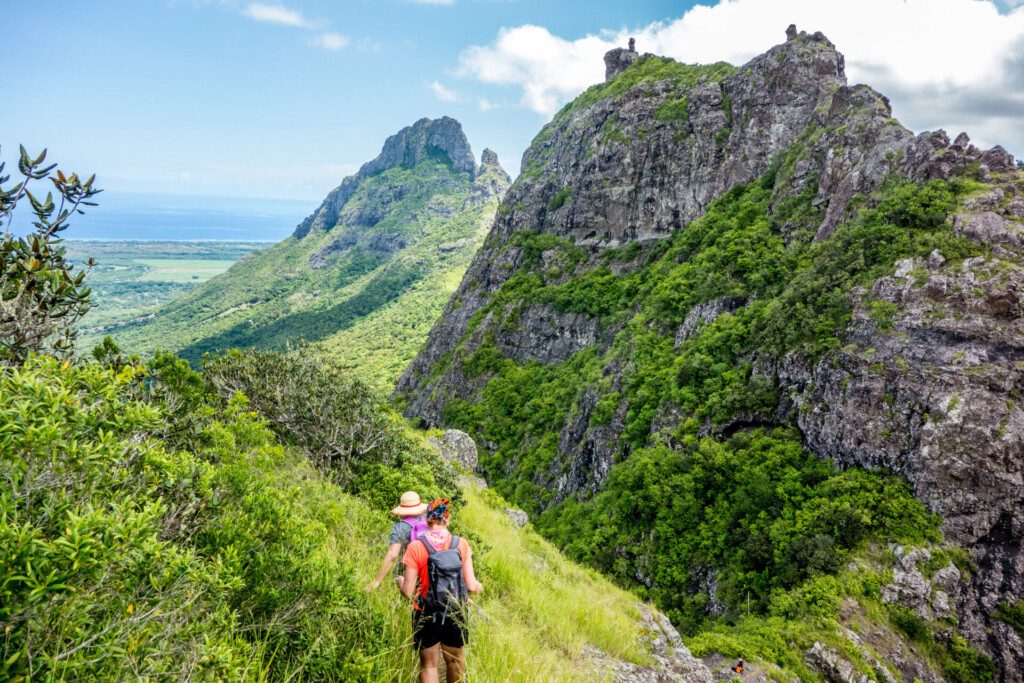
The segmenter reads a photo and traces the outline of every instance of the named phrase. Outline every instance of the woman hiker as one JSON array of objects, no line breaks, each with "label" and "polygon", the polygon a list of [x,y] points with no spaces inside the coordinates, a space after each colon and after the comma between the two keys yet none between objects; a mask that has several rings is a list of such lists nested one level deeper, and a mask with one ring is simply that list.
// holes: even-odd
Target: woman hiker
[{"label": "woman hiker", "polygon": [[402,561],[405,566],[405,577],[400,591],[408,598],[416,594],[413,604],[413,641],[419,652],[421,665],[420,683],[438,683],[439,656],[443,656],[447,673],[447,683],[459,683],[463,680],[466,668],[464,646],[468,639],[465,604],[469,593],[476,594],[483,590],[483,585],[475,578],[471,549],[467,541],[451,534],[447,529],[450,517],[450,501],[442,498],[431,501],[426,510],[427,532],[416,541],[409,544]]},{"label": "woman hiker", "polygon": [[[404,553],[408,545],[426,532],[427,527],[424,517],[427,505],[422,503],[419,494],[413,491],[406,491],[400,498],[399,505],[391,510],[391,513],[401,518],[393,524],[390,532],[387,552],[376,577],[367,587],[367,592],[376,589],[381,583],[398,557]],[[402,589],[403,577],[403,566],[399,564],[396,568],[396,580],[398,588]]]}]

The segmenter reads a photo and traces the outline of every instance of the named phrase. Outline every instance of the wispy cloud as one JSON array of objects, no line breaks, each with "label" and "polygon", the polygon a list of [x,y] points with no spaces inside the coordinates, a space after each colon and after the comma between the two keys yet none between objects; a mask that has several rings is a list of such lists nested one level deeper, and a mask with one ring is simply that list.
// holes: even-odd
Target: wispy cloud
[{"label": "wispy cloud", "polygon": [[346,36],[335,32],[325,32],[314,37],[311,42],[315,45],[324,49],[335,51],[341,50],[348,46],[350,41]]},{"label": "wispy cloud", "polygon": [[438,100],[445,102],[456,102],[460,100],[460,97],[458,93],[448,88],[436,80],[428,84],[428,86]]},{"label": "wispy cloud", "polygon": [[243,15],[256,21],[281,25],[309,29],[314,27],[313,23],[306,19],[301,12],[281,5],[275,5],[260,3],[249,3],[243,10]]},{"label": "wispy cloud", "polygon": [[287,27],[320,32],[308,40],[310,45],[331,51],[340,51],[348,47],[351,43],[350,38],[336,31],[327,30],[330,24],[322,20],[314,21],[306,17],[302,11],[280,4],[274,4],[251,2],[240,8],[241,15],[255,21],[274,24]]},{"label": "wispy cloud", "polygon": [[483,97],[477,98],[477,105],[480,112],[487,112],[499,108],[499,105]]}]

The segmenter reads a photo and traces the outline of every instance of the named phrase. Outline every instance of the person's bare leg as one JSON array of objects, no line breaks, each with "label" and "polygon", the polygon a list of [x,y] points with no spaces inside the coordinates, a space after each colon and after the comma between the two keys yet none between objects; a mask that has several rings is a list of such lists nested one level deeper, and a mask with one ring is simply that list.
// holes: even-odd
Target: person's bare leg
[{"label": "person's bare leg", "polygon": [[466,669],[464,649],[451,647],[442,645],[441,649],[445,664],[447,673],[446,678],[446,683],[461,683],[464,677]]},{"label": "person's bare leg", "polygon": [[421,664],[420,679],[420,683],[439,683],[438,668],[440,643],[429,648],[424,649],[420,651],[420,660]]}]

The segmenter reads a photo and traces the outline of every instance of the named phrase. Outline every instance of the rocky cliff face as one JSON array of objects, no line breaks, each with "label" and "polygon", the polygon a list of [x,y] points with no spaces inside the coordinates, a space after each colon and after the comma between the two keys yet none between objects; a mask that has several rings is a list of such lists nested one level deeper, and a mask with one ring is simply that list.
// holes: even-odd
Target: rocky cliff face
[{"label": "rocky cliff face", "polygon": [[413,167],[432,153],[440,153],[446,157],[455,171],[475,175],[476,167],[471,148],[459,122],[449,116],[434,120],[423,118],[386,139],[381,153],[374,159],[364,164],[356,174],[345,178],[341,184],[327,196],[319,208],[296,227],[295,236],[301,239],[312,230],[331,230],[339,221],[341,210],[364,179],[391,168],[402,167]]},{"label": "rocky cliff face", "polygon": [[1019,404],[1024,385],[1024,320],[1020,301],[1024,288],[1024,260],[1016,238],[1024,228],[1015,216],[1024,184],[1017,180],[991,183],[989,189],[966,203],[953,220],[956,233],[991,248],[991,253],[948,266],[942,254],[896,262],[894,274],[873,282],[864,300],[891,304],[892,319],[880,321],[863,303],[857,306],[840,350],[809,366],[792,357],[776,370],[783,392],[795,397],[794,415],[809,448],[846,466],[885,467],[908,477],[918,498],[943,517],[946,537],[970,550],[979,571],[954,591],[963,631],[976,643],[984,643],[1003,665],[1006,680],[1024,680],[1024,648],[1019,634],[1007,623],[989,618],[1004,604],[1024,597],[1024,413]]},{"label": "rocky cliff face", "polygon": [[[823,35],[791,31],[784,42],[738,68],[723,64],[695,68],[621,49],[608,54],[608,81],[585,92],[541,131],[523,158],[523,171],[501,206],[491,231],[426,344],[397,385],[408,414],[436,426],[455,419],[491,452],[490,477],[527,484],[529,502],[541,509],[600,491],[611,470],[639,444],[676,443],[684,431],[717,438],[763,425],[797,425],[807,450],[845,466],[886,467],[908,478],[917,497],[942,517],[945,537],[969,550],[978,571],[948,587],[963,635],[993,656],[1005,681],[1024,678],[1024,648],[1017,630],[992,615],[1024,597],[1022,485],[1024,352],[1020,297],[1024,274],[1024,181],[1004,149],[977,150],[964,134],[951,143],[943,131],[913,134],[893,119],[887,99],[867,86],[847,84],[843,57]],[[742,406],[707,408],[709,384],[683,386],[702,364],[685,359],[722,320],[738,316],[754,330],[789,325],[789,338],[811,335],[797,324],[765,321],[769,317],[813,315],[823,297],[804,303],[784,276],[776,287],[733,277],[745,257],[742,250],[684,290],[673,290],[675,308],[652,304],[658,275],[700,256],[700,246],[688,246],[662,266],[678,235],[732,189],[759,183],[771,192],[764,202],[782,262],[791,254],[849,253],[864,246],[834,247],[896,183],[922,188],[914,204],[945,180],[955,181],[956,206],[943,208],[929,225],[947,246],[884,262],[848,284],[840,299],[851,308],[813,352],[797,345],[750,343],[729,360],[746,375]],[[557,434],[521,434],[521,443],[502,443],[495,421],[463,407],[479,405],[486,414],[498,400],[487,389],[514,366],[547,378],[567,367],[579,372],[579,390],[566,398],[551,397],[562,416],[546,426]],[[665,363],[683,364],[674,379],[645,380],[639,330],[653,334]],[[898,209],[888,210],[893,225],[902,225]],[[524,417],[544,405],[520,406]],[[646,586],[641,558],[635,574]]]}]

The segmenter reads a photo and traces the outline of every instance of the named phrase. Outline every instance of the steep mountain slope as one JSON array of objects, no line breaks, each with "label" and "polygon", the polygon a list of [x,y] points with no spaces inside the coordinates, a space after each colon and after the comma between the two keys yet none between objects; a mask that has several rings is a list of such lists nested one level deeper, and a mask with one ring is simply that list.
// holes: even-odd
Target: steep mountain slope
[{"label": "steep mountain slope", "polygon": [[[0,365],[0,416],[4,417],[0,454],[0,567],[1,679],[6,680],[119,680],[129,670],[139,679],[242,681],[410,681],[419,662],[410,644],[410,606],[390,584],[368,594],[362,590],[378,568],[393,517],[386,512],[400,492],[413,486],[425,495],[442,493],[455,499],[454,530],[472,540],[477,571],[487,589],[473,601],[468,667],[476,680],[538,682],[619,680],[618,672],[710,683],[710,672],[691,656],[662,616],[593,572],[573,564],[530,529],[513,524],[500,497],[467,481],[461,492],[453,471],[397,419],[385,419],[390,435],[362,453],[359,480],[340,479],[312,463],[296,432],[264,419],[231,386],[222,401],[210,382],[165,353],[148,367],[91,363],[63,364],[51,357],[35,358],[19,367]],[[386,406],[358,405],[368,397],[355,386],[341,386],[331,396],[344,402],[333,414],[388,413]],[[342,417],[336,424],[360,441],[371,433]],[[383,451],[397,445],[404,464],[379,461]],[[219,378],[245,357],[218,358]],[[276,356],[291,369],[316,365]],[[276,357],[260,355],[260,370]]]},{"label": "steep mountain slope", "polygon": [[[712,653],[738,643],[793,673],[803,665],[837,681],[844,666],[875,678],[986,680],[992,669],[965,642],[990,654],[1004,681],[1024,678],[1024,577],[1021,454],[1024,450],[1024,345],[1019,294],[1024,268],[1024,179],[1004,149],[978,151],[964,134],[951,144],[943,131],[914,135],[894,120],[887,99],[866,86],[846,83],[843,57],[823,35],[791,31],[787,41],[744,65],[691,66],[619,49],[606,56],[608,79],[565,107],[537,136],[485,242],[419,356],[402,376],[395,394],[410,417],[467,430],[487,448],[481,467],[498,490],[530,511],[539,527],[564,548],[654,597]],[[751,622],[750,611],[771,615],[772,622]],[[911,494],[942,518],[926,515]]]},{"label": "steep mountain slope", "polygon": [[436,120],[423,119],[387,139],[381,153],[329,194],[317,211],[299,225],[292,237],[235,265],[227,272],[147,318],[112,332],[122,346],[137,353],[159,348],[175,350],[195,363],[204,353],[235,346],[278,350],[300,339],[318,343],[341,364],[356,369],[381,386],[390,386],[418,349],[479,244],[509,180],[493,152],[485,149],[479,169],[459,122],[447,117]]}]

